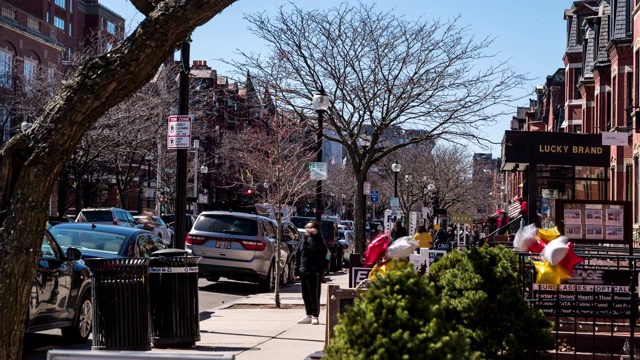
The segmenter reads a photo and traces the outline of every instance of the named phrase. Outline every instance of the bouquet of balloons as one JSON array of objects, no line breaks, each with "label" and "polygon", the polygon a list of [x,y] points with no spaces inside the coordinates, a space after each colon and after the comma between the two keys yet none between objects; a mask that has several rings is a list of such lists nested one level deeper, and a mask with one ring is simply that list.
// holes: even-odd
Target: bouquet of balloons
[{"label": "bouquet of balloons", "polygon": [[377,236],[368,246],[364,256],[364,266],[373,268],[370,275],[370,279],[375,279],[376,275],[383,274],[393,269],[391,259],[408,259],[412,252],[416,250],[419,246],[410,236],[401,237],[392,242],[389,233],[385,232]]},{"label": "bouquet of balloons", "polygon": [[561,235],[556,227],[549,229],[538,229],[533,223],[520,229],[516,234],[514,240],[514,249],[524,252],[538,253],[541,260],[537,261],[532,261],[536,269],[537,276],[536,281],[537,284],[551,284],[556,285],[560,284],[572,276],[573,268],[584,260],[574,252],[574,248],[573,243],[569,242],[567,237]]}]

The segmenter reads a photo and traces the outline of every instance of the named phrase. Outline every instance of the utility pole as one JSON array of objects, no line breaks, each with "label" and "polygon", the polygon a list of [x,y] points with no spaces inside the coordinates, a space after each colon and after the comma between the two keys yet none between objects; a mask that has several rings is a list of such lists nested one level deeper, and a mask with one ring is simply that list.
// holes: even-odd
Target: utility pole
[{"label": "utility pole", "polygon": [[[187,149],[177,149],[176,181],[175,216],[174,230],[175,234],[174,246],[178,249],[185,249],[186,221],[186,201],[187,179]],[[181,67],[179,77],[179,104],[178,113],[181,115],[189,115],[189,81],[190,59],[190,39],[186,39],[182,44],[181,53]]]}]

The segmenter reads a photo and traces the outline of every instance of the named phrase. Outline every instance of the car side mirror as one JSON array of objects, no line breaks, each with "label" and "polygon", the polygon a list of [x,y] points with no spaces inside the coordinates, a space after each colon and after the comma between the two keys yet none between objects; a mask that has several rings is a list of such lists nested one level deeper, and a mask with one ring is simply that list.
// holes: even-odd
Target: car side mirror
[{"label": "car side mirror", "polygon": [[66,252],[66,256],[68,260],[77,260],[81,259],[82,253],[81,255],[81,251],[76,248],[70,247],[68,247]]}]

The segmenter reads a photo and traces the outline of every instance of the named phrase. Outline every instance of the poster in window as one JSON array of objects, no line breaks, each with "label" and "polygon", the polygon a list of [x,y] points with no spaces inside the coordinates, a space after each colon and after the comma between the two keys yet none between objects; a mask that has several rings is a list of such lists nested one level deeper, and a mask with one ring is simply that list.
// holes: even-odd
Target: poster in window
[{"label": "poster in window", "polygon": [[[570,239],[581,239],[582,237],[582,225],[576,224],[572,224],[570,225],[565,225],[564,230],[565,228],[565,236],[566,236]],[[566,222],[566,217],[565,220]]]},{"label": "poster in window", "polygon": [[589,209],[585,209],[585,223],[587,224],[591,224],[602,225],[603,219],[602,214],[602,210]]},{"label": "poster in window", "polygon": [[618,208],[608,208],[610,209],[606,209],[606,225],[610,225],[622,227],[623,223],[623,210]]},{"label": "poster in window", "polygon": [[591,239],[600,240],[604,239],[603,234],[603,226],[599,225],[586,225],[585,236],[586,239]]},{"label": "poster in window", "polygon": [[565,224],[580,224],[582,223],[581,216],[581,210],[579,209],[564,209],[564,220]]},{"label": "poster in window", "polygon": [[621,226],[607,226],[606,229],[606,239],[609,240],[622,240],[623,238],[623,227]]}]

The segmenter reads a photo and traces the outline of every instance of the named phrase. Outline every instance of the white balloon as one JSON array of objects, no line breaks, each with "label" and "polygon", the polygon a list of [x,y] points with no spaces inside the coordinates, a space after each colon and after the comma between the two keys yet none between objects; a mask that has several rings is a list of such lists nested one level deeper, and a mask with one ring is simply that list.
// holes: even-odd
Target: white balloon
[{"label": "white balloon", "polygon": [[556,265],[562,261],[567,254],[569,250],[568,243],[568,238],[565,236],[561,236],[556,239],[549,242],[540,254],[541,257],[545,260],[551,265]]},{"label": "white balloon", "polygon": [[535,224],[530,224],[519,229],[516,234],[514,238],[514,248],[524,252],[529,251],[529,247],[537,241],[538,230]]},{"label": "white balloon", "polygon": [[406,236],[397,239],[388,248],[386,256],[389,258],[407,258],[419,247],[418,243],[413,240],[411,236]]}]

